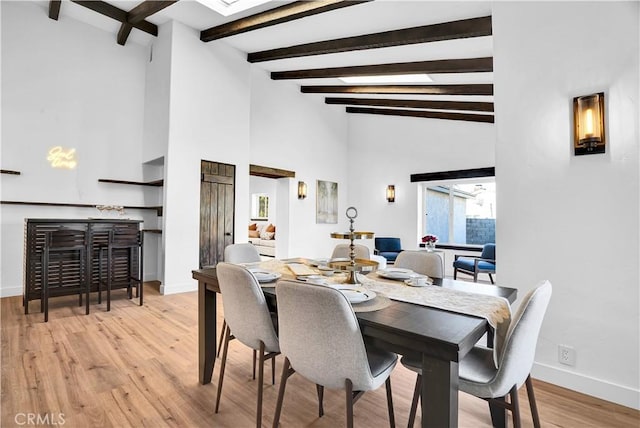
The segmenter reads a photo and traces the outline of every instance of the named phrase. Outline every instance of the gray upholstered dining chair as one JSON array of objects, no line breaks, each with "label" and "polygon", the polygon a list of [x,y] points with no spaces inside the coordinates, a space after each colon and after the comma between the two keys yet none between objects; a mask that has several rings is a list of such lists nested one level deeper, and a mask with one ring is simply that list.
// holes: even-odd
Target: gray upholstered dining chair
[{"label": "gray upholstered dining chair", "polygon": [[[224,254],[224,262],[231,263],[237,264],[242,263],[251,263],[260,262],[261,260],[259,253],[255,246],[250,243],[241,243],[239,244],[232,244],[225,247]],[[218,342],[219,344],[216,356],[219,358],[222,347],[224,335],[226,328],[226,319],[224,319]],[[253,379],[255,379],[255,350],[254,352]]]},{"label": "gray upholstered dining chair", "polygon": [[400,268],[410,269],[417,273],[428,276],[432,278],[444,278],[444,264],[443,260],[437,253],[424,251],[412,251],[406,250],[399,253],[396,259],[394,266]]},{"label": "gray upholstered dining chair", "polygon": [[241,243],[237,244],[232,244],[227,246],[224,250],[224,261],[228,263],[232,263],[236,264],[241,263],[247,263],[260,262],[261,260],[260,256],[258,251],[254,245],[250,243]]},{"label": "gray upholstered dining chair", "polygon": [[275,358],[280,352],[279,342],[274,323],[275,319],[269,311],[264,295],[255,277],[245,267],[223,262],[217,265],[216,271],[220,289],[223,299],[225,317],[227,324],[225,331],[224,343],[220,369],[215,409],[216,414],[218,412],[222,390],[229,341],[234,338],[250,348],[258,351],[258,387],[256,421],[257,428],[261,426],[264,371],[264,363],[271,358],[272,364],[272,382],[275,383]]},{"label": "gray upholstered dining chair", "polygon": [[[338,244],[334,249],[332,254],[331,259],[342,258],[350,258],[350,249],[348,244]],[[363,259],[370,260],[370,251],[368,247],[364,245],[359,244],[355,244],[355,257],[359,259]]]},{"label": "gray upholstered dining chair", "polygon": [[[534,426],[540,428],[540,423],[530,372],[533,364],[539,332],[552,292],[552,285],[547,281],[542,281],[525,296],[510,324],[496,369],[492,349],[476,345],[459,363],[459,390],[488,401],[512,411],[514,428],[521,427],[517,388],[526,385]],[[421,384],[421,364],[403,357],[402,364],[418,374],[409,420],[409,427],[413,426]],[[506,395],[510,395],[510,402],[506,401]]]},{"label": "gray upholstered dining chair", "polygon": [[332,288],[291,281],[278,281],[276,288],[278,303],[278,320],[281,350],[285,356],[273,427],[278,427],[287,380],[295,371],[316,384],[319,402],[319,416],[323,415],[322,399],[324,387],[346,390],[346,411],[347,427],[353,427],[353,405],[365,391],[375,390],[385,382],[390,425],[395,427],[391,390],[390,375],[397,362],[396,354],[372,348],[365,348],[357,319],[349,302],[343,294]]}]

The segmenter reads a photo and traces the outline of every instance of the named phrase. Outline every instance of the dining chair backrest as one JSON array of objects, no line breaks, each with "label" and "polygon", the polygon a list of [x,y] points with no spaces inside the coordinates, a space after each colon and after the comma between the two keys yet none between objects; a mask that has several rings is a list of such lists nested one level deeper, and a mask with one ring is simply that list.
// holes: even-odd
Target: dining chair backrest
[{"label": "dining chair backrest", "polygon": [[266,352],[279,352],[279,346],[278,339],[264,295],[255,277],[244,267],[221,261],[216,267],[216,272],[224,306],[224,315],[233,335],[241,342],[252,349],[259,349],[261,340],[265,345]]},{"label": "dining chair backrest", "polygon": [[[350,258],[350,245],[346,244],[338,244],[334,249],[332,254],[331,259],[344,258]],[[368,247],[364,245],[360,244],[355,244],[355,256],[357,259],[361,259],[370,260],[370,251]]]},{"label": "dining chair backrest", "polygon": [[496,256],[495,258],[495,253],[496,245],[493,243],[488,243],[483,246],[483,249],[480,257],[483,259],[491,260],[495,261],[493,262],[495,265]]},{"label": "dining chair backrest", "polygon": [[283,353],[289,360],[293,369],[312,382],[328,388],[344,389],[346,378],[353,382],[353,390],[367,391],[375,387],[358,321],[349,302],[343,294],[332,288],[291,281],[278,281],[276,288],[278,303],[278,318],[280,345]]},{"label": "dining chair backrest", "polygon": [[491,397],[501,397],[507,395],[514,385],[518,388],[524,383],[531,371],[533,364],[537,342],[540,330],[552,292],[551,282],[543,281],[525,296],[511,322],[499,360],[498,370],[493,380],[486,387],[491,391]]},{"label": "dining chair backrest", "polygon": [[428,276],[432,278],[444,278],[444,264],[443,260],[438,253],[423,251],[414,251],[407,250],[400,252],[393,266],[400,268],[410,269],[417,273]]},{"label": "dining chair backrest", "polygon": [[254,245],[250,243],[241,243],[239,244],[232,244],[225,247],[224,254],[224,260],[225,262],[237,264],[242,263],[247,263],[260,262],[261,260],[260,256],[258,251]]}]

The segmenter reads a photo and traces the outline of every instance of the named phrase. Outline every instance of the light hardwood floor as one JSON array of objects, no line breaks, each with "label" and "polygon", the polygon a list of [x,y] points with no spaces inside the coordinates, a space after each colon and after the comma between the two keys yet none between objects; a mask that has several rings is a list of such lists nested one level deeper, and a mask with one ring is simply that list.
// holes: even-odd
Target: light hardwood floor
[{"label": "light hardwood floor", "polygon": [[[90,316],[85,316],[75,297],[51,299],[49,323],[44,323],[37,302],[31,304],[32,313],[24,316],[21,297],[1,298],[1,427],[24,426],[30,413],[65,427],[252,427],[255,423],[256,382],[251,379],[251,352],[235,340],[231,345],[219,414],[213,412],[219,364],[215,368],[213,383],[203,386],[197,382],[197,292],[162,296],[152,287],[145,286],[145,305],[141,307],[126,298],[123,291],[114,293],[111,312],[93,302]],[[542,424],[547,427],[640,427],[640,415],[637,411],[536,381],[535,385]],[[288,382],[281,422],[281,427],[344,427],[344,398],[342,391],[325,391],[325,416],[318,419],[316,411],[316,393],[314,385],[295,374]],[[355,426],[360,427],[388,427],[384,388],[365,394],[355,407]],[[393,395],[397,426],[406,426],[415,376],[399,365],[392,375]],[[490,417],[485,401],[460,393],[459,423],[461,427],[490,427]],[[271,426],[277,395],[282,358],[278,356],[276,386],[270,385],[270,367],[266,367],[263,426]],[[520,395],[524,428],[533,425],[523,387]]]}]

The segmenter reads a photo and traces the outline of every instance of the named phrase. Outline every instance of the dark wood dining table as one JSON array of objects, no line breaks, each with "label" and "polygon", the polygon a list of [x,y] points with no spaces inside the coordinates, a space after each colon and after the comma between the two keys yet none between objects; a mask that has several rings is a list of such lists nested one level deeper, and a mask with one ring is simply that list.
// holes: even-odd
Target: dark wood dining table
[{"label": "dark wood dining table", "polygon": [[[487,319],[415,304],[393,301],[387,308],[369,312],[356,312],[362,334],[366,343],[403,355],[422,358],[422,427],[456,427],[458,422],[458,364],[490,328]],[[215,362],[216,340],[216,296],[220,291],[214,267],[192,271],[193,278],[198,282],[199,381],[202,385],[211,382]],[[517,289],[446,279],[435,279],[434,284],[447,288],[506,298],[511,304],[517,299]],[[506,426],[505,410],[498,407],[491,407],[493,426]],[[275,283],[273,287],[263,287],[264,295],[275,299]]]}]

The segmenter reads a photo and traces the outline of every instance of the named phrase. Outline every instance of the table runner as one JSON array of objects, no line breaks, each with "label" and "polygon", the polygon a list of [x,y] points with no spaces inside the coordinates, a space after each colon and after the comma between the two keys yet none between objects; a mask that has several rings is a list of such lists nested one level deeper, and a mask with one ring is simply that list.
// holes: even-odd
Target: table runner
[{"label": "table runner", "polygon": [[495,331],[494,344],[494,364],[498,367],[499,357],[502,351],[511,319],[511,309],[508,300],[502,297],[492,296],[451,289],[430,285],[419,287],[408,286],[401,281],[386,280],[375,274],[369,277],[362,275],[357,276],[361,283],[368,289],[393,300],[422,305],[478,317],[485,318]]}]

